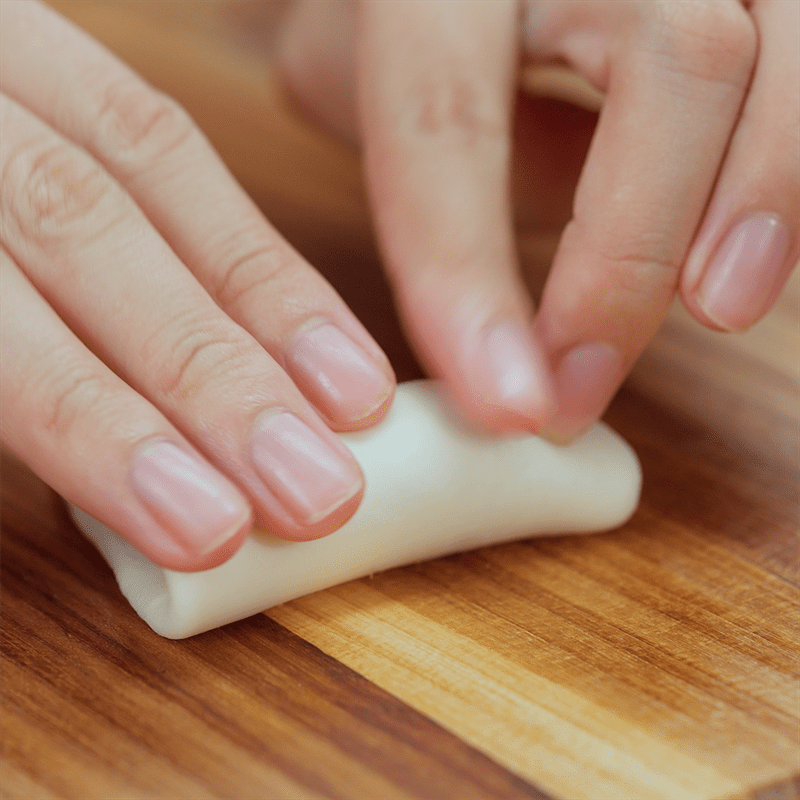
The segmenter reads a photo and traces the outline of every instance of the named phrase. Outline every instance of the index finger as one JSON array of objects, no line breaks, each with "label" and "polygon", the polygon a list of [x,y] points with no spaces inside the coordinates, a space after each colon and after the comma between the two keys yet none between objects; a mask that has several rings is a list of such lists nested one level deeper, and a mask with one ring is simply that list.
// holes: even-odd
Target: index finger
[{"label": "index finger", "polygon": [[512,94],[517,72],[518,4],[509,0],[476,0],[467,4],[445,0],[416,3],[388,0],[359,5],[359,100],[367,180],[385,260],[409,334],[428,368],[445,379],[473,420],[496,430],[537,429],[550,413],[552,396],[547,367],[529,327],[533,311],[517,270],[509,197],[510,126]]}]

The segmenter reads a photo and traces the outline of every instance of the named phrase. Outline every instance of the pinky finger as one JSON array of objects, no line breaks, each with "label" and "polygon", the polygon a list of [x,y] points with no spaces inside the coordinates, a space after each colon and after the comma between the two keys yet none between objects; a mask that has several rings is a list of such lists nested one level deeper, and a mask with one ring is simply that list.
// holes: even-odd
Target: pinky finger
[{"label": "pinky finger", "polygon": [[0,252],[0,318],[2,322],[3,355],[0,396],[3,411],[0,429],[3,443],[23,459],[42,479],[67,499],[114,528],[142,553],[163,566],[179,570],[196,570],[218,565],[236,551],[250,527],[252,514],[248,502],[234,485],[206,462],[153,406],[143,399],[108,368],[67,328],[3,248]]}]

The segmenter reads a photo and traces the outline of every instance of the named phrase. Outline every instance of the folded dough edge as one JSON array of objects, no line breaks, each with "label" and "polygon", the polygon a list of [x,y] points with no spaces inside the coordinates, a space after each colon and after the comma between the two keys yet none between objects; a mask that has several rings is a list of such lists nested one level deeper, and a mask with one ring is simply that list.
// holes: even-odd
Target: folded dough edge
[{"label": "folded dough edge", "polygon": [[75,522],[110,563],[124,596],[154,631],[167,638],[184,638],[242,618],[303,595],[386,569],[488,545],[538,535],[609,530],[625,523],[637,506],[642,476],[635,453],[617,434],[600,422],[570,446],[560,448],[532,435],[496,439],[467,430],[453,418],[432,381],[417,381],[400,385],[388,416],[368,431],[341,435],[365,471],[366,489],[360,509],[338,532],[312,542],[288,542],[264,531],[255,530],[232,559],[214,569],[193,573],[174,572],[153,564],[117,534],[75,506],[69,506]]}]

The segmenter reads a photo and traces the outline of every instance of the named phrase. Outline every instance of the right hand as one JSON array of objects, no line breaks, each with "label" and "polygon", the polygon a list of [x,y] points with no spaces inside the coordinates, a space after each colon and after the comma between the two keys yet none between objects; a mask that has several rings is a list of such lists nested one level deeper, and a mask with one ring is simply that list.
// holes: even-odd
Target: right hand
[{"label": "right hand", "polygon": [[356,509],[363,491],[363,477],[352,455],[331,431],[364,428],[381,418],[391,401],[395,380],[385,355],[334,291],[266,222],[187,115],[175,102],[155,91],[104,48],[51,9],[30,0],[0,3],[0,133],[2,276],[2,441],[59,493],[116,530],[153,561],[177,570],[205,569],[226,560],[241,543],[254,519],[286,539],[310,539],[335,531]]},{"label": "right hand", "polygon": [[[779,0],[486,0],[302,0],[287,20],[279,53],[286,87],[301,109],[330,130],[360,143],[377,237],[407,333],[425,366],[450,389],[463,413],[491,431],[537,430],[556,442],[569,442],[596,421],[663,322],[677,291],[696,320],[716,330],[743,331],[767,314],[799,259],[800,2]],[[536,312],[518,263],[509,187],[513,167],[522,167],[520,184],[534,199],[526,204],[540,230],[562,213],[564,226]],[[513,102],[524,65],[549,68],[564,64],[605,98],[595,126],[584,114],[532,101],[513,127]]]}]

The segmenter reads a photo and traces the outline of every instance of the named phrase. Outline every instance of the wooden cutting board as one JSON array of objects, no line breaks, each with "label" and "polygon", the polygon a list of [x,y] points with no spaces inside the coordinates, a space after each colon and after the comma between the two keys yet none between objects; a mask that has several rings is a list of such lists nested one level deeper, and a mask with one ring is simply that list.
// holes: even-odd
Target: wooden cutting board
[{"label": "wooden cutting board", "polygon": [[[799,798],[800,704],[798,613],[798,378],[800,285],[796,275],[775,311],[746,335],[724,336],[701,329],[677,306],[614,402],[606,419],[632,443],[642,460],[645,481],[641,509],[620,531],[598,536],[526,541],[399,569],[302,598],[242,622],[181,642],[162,640],[146,628],[122,599],[107,566],[72,526],[58,497],[9,454],[3,458],[2,623],[2,797],[10,798],[557,798],[681,800]],[[307,128],[282,105],[261,52],[283,4],[91,2],[57,2],[57,6],[187,106],[267,215],[339,288],[390,354],[402,380],[420,373],[403,341],[378,267],[355,154]],[[520,230],[525,264],[547,263],[555,233],[533,226]]]}]

